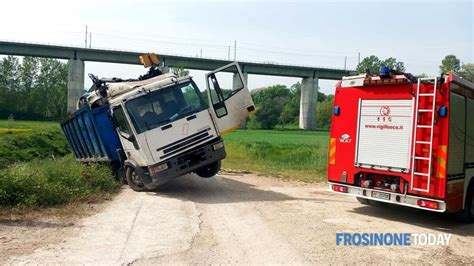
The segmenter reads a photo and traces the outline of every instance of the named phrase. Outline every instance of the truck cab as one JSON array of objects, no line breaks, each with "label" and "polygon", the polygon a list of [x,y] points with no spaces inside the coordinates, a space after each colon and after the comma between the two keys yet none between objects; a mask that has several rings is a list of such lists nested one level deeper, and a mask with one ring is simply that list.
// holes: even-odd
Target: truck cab
[{"label": "truck cab", "polygon": [[[220,161],[226,157],[224,145],[221,135],[239,127],[249,114],[254,112],[255,108],[238,63],[235,62],[206,74],[206,94],[203,94],[190,76],[180,77],[173,73],[156,73],[139,80],[95,80],[96,85],[82,100],[84,107],[92,110],[106,106],[109,119],[116,134],[113,138],[117,138],[120,144],[115,149],[115,163],[132,189],[139,191],[154,189],[174,178],[193,172],[205,178],[214,176],[220,169]],[[233,73],[232,88],[221,87],[220,73]],[[113,137],[101,140],[108,143]]]}]

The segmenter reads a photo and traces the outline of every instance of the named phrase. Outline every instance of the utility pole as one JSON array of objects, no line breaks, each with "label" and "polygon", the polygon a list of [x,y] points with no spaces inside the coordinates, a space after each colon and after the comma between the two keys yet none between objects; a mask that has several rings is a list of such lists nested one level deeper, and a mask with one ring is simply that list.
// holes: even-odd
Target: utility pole
[{"label": "utility pole", "polygon": [[230,61],[230,49],[231,49],[229,44],[228,49],[228,61]]},{"label": "utility pole", "polygon": [[236,61],[236,39],[234,42],[234,61]]},{"label": "utility pole", "polygon": [[360,52],[358,52],[358,64],[360,64]]},{"label": "utility pole", "polygon": [[90,32],[89,35],[89,49],[91,49],[91,44],[92,36],[92,32]]},{"label": "utility pole", "polygon": [[86,24],[85,31],[85,48],[87,48],[87,44],[88,32],[88,27]]},{"label": "utility pole", "polygon": [[345,56],[344,59],[344,70],[346,70],[347,60],[347,56]]},{"label": "utility pole", "polygon": [[202,49],[200,49],[200,58],[202,58]]}]

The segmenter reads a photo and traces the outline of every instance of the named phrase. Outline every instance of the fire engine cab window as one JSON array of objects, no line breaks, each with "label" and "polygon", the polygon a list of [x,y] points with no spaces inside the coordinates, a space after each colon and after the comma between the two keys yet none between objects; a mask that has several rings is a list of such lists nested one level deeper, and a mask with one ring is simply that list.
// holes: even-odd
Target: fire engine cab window
[{"label": "fire engine cab window", "polygon": [[191,82],[184,83],[155,91],[141,97],[130,100],[126,105],[129,114],[137,133],[142,133],[147,131],[169,123],[176,120],[180,119],[193,113],[201,111],[207,108],[202,96],[199,90],[195,84]]}]

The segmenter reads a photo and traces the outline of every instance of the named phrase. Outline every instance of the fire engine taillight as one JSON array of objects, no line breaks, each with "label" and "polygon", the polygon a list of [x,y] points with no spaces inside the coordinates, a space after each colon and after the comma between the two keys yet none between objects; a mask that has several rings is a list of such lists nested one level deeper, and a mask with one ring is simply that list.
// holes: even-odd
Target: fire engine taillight
[{"label": "fire engine taillight", "polygon": [[344,186],[334,185],[332,185],[332,190],[338,192],[346,193],[348,192],[348,188]]},{"label": "fire engine taillight", "polygon": [[438,203],[433,201],[419,199],[417,202],[418,206],[431,209],[438,209]]},{"label": "fire engine taillight", "polygon": [[340,114],[340,106],[335,106],[333,110],[333,112],[335,116],[339,116]]}]

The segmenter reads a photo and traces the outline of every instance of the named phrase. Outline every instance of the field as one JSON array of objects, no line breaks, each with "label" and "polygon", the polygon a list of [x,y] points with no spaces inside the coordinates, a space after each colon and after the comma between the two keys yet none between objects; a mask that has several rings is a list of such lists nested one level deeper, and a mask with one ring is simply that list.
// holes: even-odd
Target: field
[{"label": "field", "polygon": [[239,130],[224,136],[228,156],[223,162],[224,169],[254,172],[260,173],[286,179],[294,179],[307,182],[315,182],[322,181],[325,177],[326,172],[327,154],[328,132],[314,131],[290,130]]},{"label": "field", "polygon": [[12,121],[0,120],[0,169],[4,168],[13,163],[18,162],[25,162],[33,159],[58,157],[70,153],[69,147],[59,126],[58,123],[52,122]]}]

